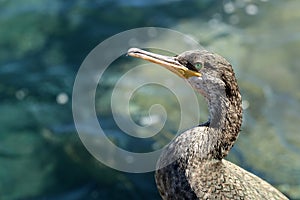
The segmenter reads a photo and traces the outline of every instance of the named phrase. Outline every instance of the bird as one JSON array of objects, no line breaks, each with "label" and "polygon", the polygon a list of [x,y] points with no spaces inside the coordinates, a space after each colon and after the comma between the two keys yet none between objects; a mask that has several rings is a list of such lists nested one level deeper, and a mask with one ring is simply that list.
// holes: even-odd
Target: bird
[{"label": "bird", "polygon": [[155,177],[156,184],[162,199],[166,200],[189,199],[193,200],[200,199],[214,200],[225,199],[252,199],[283,200],[288,198],[283,194],[264,180],[229,161],[225,159],[237,139],[241,128],[242,120],[242,99],[232,65],[223,57],[215,53],[205,50],[193,50],[187,51],[175,56],[167,56],[154,53],[137,48],[130,48],[127,53],[130,56],[143,59],[162,66],[184,79],[198,92],[206,99],[209,110],[209,118],[207,122],[196,126],[178,135],[165,148],[157,162]]}]

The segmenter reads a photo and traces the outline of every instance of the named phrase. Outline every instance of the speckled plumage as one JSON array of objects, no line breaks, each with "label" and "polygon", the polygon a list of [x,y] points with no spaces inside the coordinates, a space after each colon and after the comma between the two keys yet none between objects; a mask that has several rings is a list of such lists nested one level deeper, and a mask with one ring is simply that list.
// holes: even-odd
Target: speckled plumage
[{"label": "speckled plumage", "polygon": [[181,64],[192,70],[197,70],[193,67],[197,63],[201,63],[202,67],[199,71],[202,77],[190,77],[186,80],[207,99],[210,115],[208,123],[193,128],[177,136],[168,146],[161,156],[158,162],[155,177],[158,188],[162,198],[166,200],[185,199],[265,199],[269,200],[274,199],[287,199],[285,196],[269,184],[258,177],[223,159],[228,153],[232,147],[239,133],[242,120],[242,116],[241,97],[233,70],[229,62],[220,56],[206,51],[186,51],[175,58]]}]

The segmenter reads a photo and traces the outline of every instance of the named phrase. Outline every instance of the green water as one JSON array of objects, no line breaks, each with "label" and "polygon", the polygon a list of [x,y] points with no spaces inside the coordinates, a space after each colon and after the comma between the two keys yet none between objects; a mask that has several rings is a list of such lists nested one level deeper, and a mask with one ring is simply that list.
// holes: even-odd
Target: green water
[{"label": "green water", "polygon": [[[200,41],[203,46],[224,56],[233,64],[244,100],[244,120],[241,134],[228,159],[263,178],[293,199],[300,199],[300,135],[298,134],[300,117],[300,66],[300,38],[299,13],[300,1],[293,0],[281,1],[262,0],[210,1],[159,1],[117,1],[87,2],[78,0],[67,2],[55,0],[30,1],[2,0],[0,4],[0,77],[0,199],[160,199],[154,182],[153,173],[139,174],[131,174],[119,172],[102,165],[87,152],[78,137],[73,124],[71,101],[72,89],[77,71],[87,54],[103,40],[120,32],[137,27],[156,26],[168,28],[188,34]],[[139,140],[127,137],[117,127],[111,114],[110,103],[111,92],[120,75],[131,67],[127,58],[115,63],[103,79],[105,87],[97,88],[96,109],[101,119],[100,123],[110,133],[109,137],[122,148],[142,152],[152,148],[154,141],[163,146],[176,131],[180,117],[177,99],[167,89],[154,86],[142,88],[135,93],[130,109],[133,120],[137,122],[147,116],[149,107],[156,103],[164,105],[169,117],[162,135],[158,135],[151,142],[141,144]],[[206,121],[207,113],[203,99],[199,97],[201,104],[201,120]],[[159,37],[157,43],[175,42],[171,39],[160,41]]]}]

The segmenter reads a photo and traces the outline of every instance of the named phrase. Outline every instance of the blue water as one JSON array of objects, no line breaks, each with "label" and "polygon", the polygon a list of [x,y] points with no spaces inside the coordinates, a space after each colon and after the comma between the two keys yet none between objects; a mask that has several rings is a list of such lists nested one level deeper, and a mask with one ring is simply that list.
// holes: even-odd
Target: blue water
[{"label": "blue water", "polygon": [[[105,39],[122,31],[143,26],[165,27],[188,34],[200,42],[203,46],[224,56],[233,64],[244,100],[244,120],[241,134],[228,159],[267,180],[286,194],[292,199],[300,199],[300,137],[298,133],[300,116],[299,68],[300,58],[299,14],[298,9],[300,5],[299,1],[242,1],[182,1],[178,0],[166,1],[94,1],[86,2],[77,0],[71,2],[55,1],[27,1],[5,0],[0,2],[0,111],[0,199],[160,199],[154,182],[153,173],[133,174],[118,172],[103,165],[88,153],[77,135],[72,116],[72,90],[77,71],[84,59],[92,49]],[[131,102],[131,117],[139,125],[150,123],[148,113],[150,106],[156,103],[162,104],[166,110],[169,118],[161,134],[143,142],[136,138],[129,137],[119,129],[112,116],[110,101],[112,89],[118,80],[131,66],[127,58],[123,58],[114,63],[103,80],[104,84],[97,89],[96,108],[100,123],[106,130],[111,140],[124,149],[140,152],[158,148],[167,143],[177,131],[180,118],[180,111],[176,97],[164,88],[149,86],[137,91]],[[205,121],[207,117],[206,103],[199,97],[201,105],[201,121]],[[168,42],[177,43],[170,38],[157,38],[157,43],[164,44]],[[85,130],[90,134],[96,134],[92,128],[87,126]],[[135,87],[135,79],[127,87]],[[160,116],[153,117],[159,120]]]}]

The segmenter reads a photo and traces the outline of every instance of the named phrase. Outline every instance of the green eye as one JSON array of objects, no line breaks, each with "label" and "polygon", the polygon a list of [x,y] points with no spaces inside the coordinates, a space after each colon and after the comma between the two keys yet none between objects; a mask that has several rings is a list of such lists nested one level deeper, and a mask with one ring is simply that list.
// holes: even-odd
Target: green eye
[{"label": "green eye", "polygon": [[202,64],[200,63],[196,63],[195,66],[196,69],[199,70],[202,68]]}]

